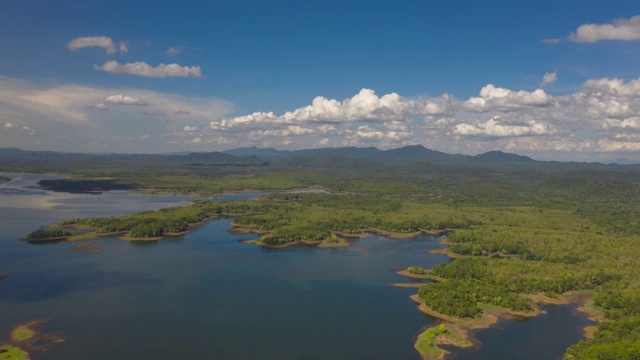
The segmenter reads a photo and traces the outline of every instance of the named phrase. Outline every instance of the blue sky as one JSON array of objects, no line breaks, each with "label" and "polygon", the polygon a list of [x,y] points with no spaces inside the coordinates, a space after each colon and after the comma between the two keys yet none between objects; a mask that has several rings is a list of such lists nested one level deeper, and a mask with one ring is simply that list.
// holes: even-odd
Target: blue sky
[{"label": "blue sky", "polygon": [[141,1],[58,1],[2,0],[0,8],[0,147],[14,146],[26,149],[83,152],[132,152],[213,151],[251,145],[287,149],[333,146],[375,146],[387,149],[416,143],[444,152],[474,154],[497,149],[545,159],[600,160],[623,158],[640,161],[640,16],[640,3],[628,1]]}]

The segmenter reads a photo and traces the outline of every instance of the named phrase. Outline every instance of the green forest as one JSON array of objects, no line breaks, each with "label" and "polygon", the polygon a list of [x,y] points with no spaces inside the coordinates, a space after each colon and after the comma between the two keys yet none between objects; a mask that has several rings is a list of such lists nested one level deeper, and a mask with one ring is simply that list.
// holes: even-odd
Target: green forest
[{"label": "green forest", "polygon": [[[103,191],[113,189],[143,189],[156,191],[213,195],[234,191],[263,190],[322,189],[321,193],[273,192],[254,201],[211,202],[195,200],[191,205],[114,218],[71,219],[53,226],[53,230],[69,228],[89,229],[97,234],[119,232],[131,238],[153,238],[186,231],[192,226],[214,216],[233,216],[233,224],[239,229],[261,234],[258,244],[264,246],[290,245],[302,241],[331,244],[368,232],[378,232],[391,237],[406,238],[421,233],[447,233],[448,251],[456,260],[430,269],[409,268],[409,272],[436,279],[418,288],[418,295],[431,309],[442,314],[463,319],[481,316],[484,303],[524,313],[533,311],[535,304],[526,295],[542,294],[553,299],[573,290],[593,297],[593,306],[605,316],[593,336],[567,349],[565,359],[640,359],[640,274],[637,270],[640,260],[640,172],[633,166],[570,163],[566,164],[538,162],[440,163],[406,161],[400,166],[387,159],[384,164],[336,156],[282,159],[266,163],[253,159],[242,164],[206,166],[175,162],[163,167],[143,162],[133,169],[119,162],[74,168],[65,162],[64,169],[73,175],[69,178],[43,182],[43,186],[59,191]],[[31,165],[24,163],[3,164],[4,171],[26,171]],[[27,237],[44,236],[36,231]],[[53,160],[46,166],[56,168]]]}]

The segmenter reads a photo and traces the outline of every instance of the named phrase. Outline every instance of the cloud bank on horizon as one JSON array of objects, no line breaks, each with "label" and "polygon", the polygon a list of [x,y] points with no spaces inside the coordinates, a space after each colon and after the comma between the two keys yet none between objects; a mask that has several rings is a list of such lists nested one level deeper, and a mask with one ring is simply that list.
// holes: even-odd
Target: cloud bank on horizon
[{"label": "cloud bank on horizon", "polygon": [[[385,149],[417,144],[449,153],[475,154],[493,150],[513,152],[542,159],[603,160],[622,158],[640,161],[640,79],[617,74],[596,76],[573,65],[541,64],[535,73],[528,73],[527,86],[504,86],[501,81],[484,81],[465,96],[458,96],[455,86],[438,96],[406,93],[389,85],[379,94],[374,86],[361,85],[358,91],[339,97],[331,90],[322,90],[280,111],[264,107],[245,112],[246,104],[225,96],[197,95],[188,91],[189,84],[216,86],[216,74],[211,64],[179,65],[189,53],[206,51],[200,45],[168,43],[158,45],[154,56],[140,49],[150,46],[145,41],[115,40],[106,35],[74,37],[58,46],[93,78],[84,82],[74,81],[31,79],[0,74],[0,146],[13,146],[37,150],[124,152],[216,151],[245,146],[273,147],[283,149],[353,146],[374,146]],[[598,23],[587,23],[569,28],[564,37],[532,40],[540,51],[564,51],[563,47],[589,47],[596,43],[637,44],[640,39],[640,15]],[[268,73],[248,71],[247,77],[269,78]],[[625,50],[632,54],[640,54],[636,47]],[[203,77],[204,71],[212,80],[210,85]],[[433,85],[425,82],[424,88],[429,90]],[[166,63],[169,57],[177,62]]]},{"label": "cloud bank on horizon", "polygon": [[[434,98],[407,98],[395,93],[378,96],[373,90],[365,88],[350,98],[339,100],[317,96],[309,105],[277,115],[272,112],[258,112],[243,116],[229,117],[234,107],[231,103],[213,98],[191,98],[139,89],[112,89],[67,85],[42,88],[25,81],[3,77],[0,81],[0,114],[2,135],[43,136],[42,144],[52,146],[56,139],[50,136],[65,128],[83,128],[87,133],[100,131],[117,117],[127,136],[116,134],[93,142],[94,150],[110,150],[128,148],[135,150],[128,142],[133,134],[146,137],[144,141],[157,141],[174,145],[173,149],[216,150],[253,145],[282,148],[302,148],[326,146],[375,146],[388,149],[417,143],[446,152],[478,153],[496,149],[519,153],[585,152],[590,154],[629,153],[640,151],[640,79],[626,81],[615,78],[604,78],[585,81],[579,91],[554,97],[541,89],[516,91],[487,84],[477,94],[465,100],[446,93]],[[48,145],[45,138],[52,140]]]},{"label": "cloud bank on horizon", "polygon": [[265,147],[283,143],[302,146],[308,137],[317,141],[311,145],[397,147],[416,143],[451,152],[476,153],[498,148],[509,151],[525,153],[569,151],[592,152],[640,152],[640,78],[626,82],[620,79],[602,78],[585,82],[579,91],[565,95],[551,96],[541,89],[515,91],[488,84],[479,91],[479,95],[465,100],[459,100],[448,94],[435,98],[404,98],[394,93],[378,97],[371,89],[362,89],[357,95],[341,101],[317,96],[310,105],[290,111],[278,116],[272,113],[259,112],[244,116],[216,120],[197,134],[205,142],[209,139],[214,142],[221,132],[239,140],[248,135],[250,141],[240,142],[245,145],[262,142]]}]

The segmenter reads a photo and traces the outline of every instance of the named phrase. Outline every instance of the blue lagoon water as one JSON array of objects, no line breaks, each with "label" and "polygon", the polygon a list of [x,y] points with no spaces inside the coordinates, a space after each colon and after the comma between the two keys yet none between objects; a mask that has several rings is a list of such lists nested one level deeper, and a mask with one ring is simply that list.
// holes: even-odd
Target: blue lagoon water
[{"label": "blue lagoon water", "polygon": [[[397,269],[415,265],[425,267],[449,261],[446,256],[427,253],[441,247],[436,237],[421,236],[409,241],[391,240],[374,234],[353,240],[350,248],[328,249],[297,247],[275,250],[239,243],[256,236],[230,234],[229,218],[214,219],[184,235],[150,243],[123,242],[112,236],[95,240],[94,245],[105,250],[99,253],[65,252],[76,244],[31,245],[18,239],[41,226],[69,218],[120,215],[186,204],[190,196],[149,196],[123,191],[111,191],[98,195],[58,193],[43,190],[33,183],[43,175],[8,174],[14,181],[0,185],[0,273],[9,276],[0,282],[0,334],[5,334],[15,325],[37,319],[48,319],[42,330],[63,335],[67,340],[46,352],[33,354],[34,359],[170,359],[420,359],[413,347],[415,336],[432,321],[420,313],[409,297],[417,290],[389,286],[405,279],[395,274]],[[538,335],[525,325],[519,336],[512,338],[517,346]],[[572,341],[560,344],[553,356],[559,356]],[[232,198],[250,198],[256,194],[239,194]],[[485,352],[484,346],[474,352],[472,358]],[[563,331],[570,325],[555,324]],[[548,317],[556,320],[555,312],[550,311]]]}]

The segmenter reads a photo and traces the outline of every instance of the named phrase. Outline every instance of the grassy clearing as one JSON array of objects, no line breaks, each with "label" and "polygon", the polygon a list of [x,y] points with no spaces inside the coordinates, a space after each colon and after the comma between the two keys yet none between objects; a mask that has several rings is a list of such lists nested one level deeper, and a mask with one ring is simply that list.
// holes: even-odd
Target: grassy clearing
[{"label": "grassy clearing", "polygon": [[30,360],[29,354],[25,351],[17,347],[9,345],[0,345],[0,360]]}]

